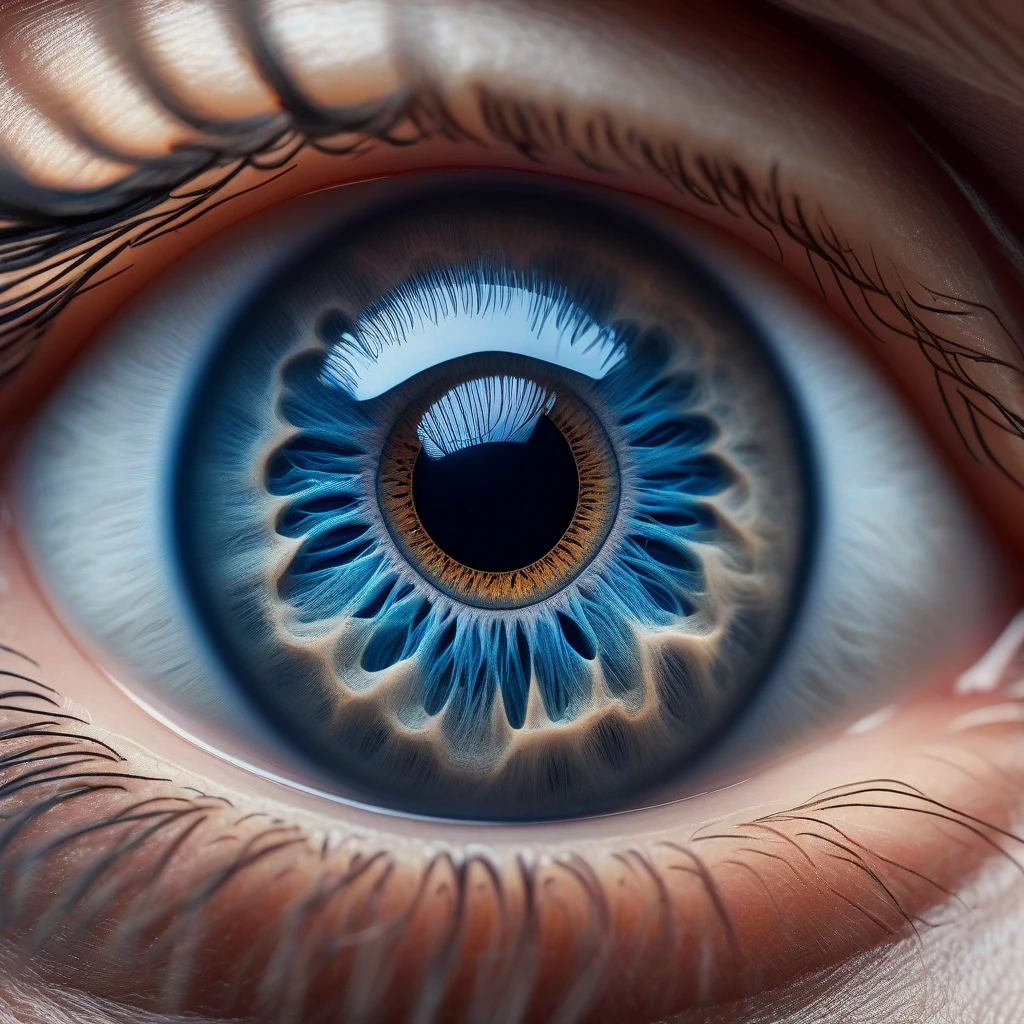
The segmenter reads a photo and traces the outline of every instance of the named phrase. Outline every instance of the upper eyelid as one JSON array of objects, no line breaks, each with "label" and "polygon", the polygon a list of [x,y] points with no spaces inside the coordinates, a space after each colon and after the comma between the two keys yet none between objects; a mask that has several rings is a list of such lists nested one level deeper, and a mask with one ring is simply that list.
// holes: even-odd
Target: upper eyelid
[{"label": "upper eyelid", "polygon": [[[94,285],[111,258],[130,245],[143,244],[179,227],[239,193],[217,198],[244,169],[255,168],[270,171],[284,169],[306,146],[347,155],[376,142],[391,143],[402,128],[417,132],[402,144],[424,141],[439,133],[480,142],[461,128],[439,94],[403,91],[401,103],[391,96],[379,103],[380,132],[353,135],[349,111],[324,112],[316,136],[299,130],[292,121],[242,128],[248,146],[214,144],[199,153],[199,166],[181,170],[181,154],[158,158],[120,181],[90,193],[44,188],[19,177],[15,204],[4,191],[7,168],[0,168],[0,276],[20,285],[49,272],[41,291],[31,285],[0,304],[0,383],[25,364],[46,327],[78,293]],[[770,234],[778,247],[777,231],[803,248],[824,294],[815,258],[845,294],[846,284],[860,291],[877,322],[874,326],[855,312],[866,332],[877,337],[880,329],[894,330],[943,354],[952,343],[923,324],[914,310],[954,316],[991,315],[1001,331],[1012,337],[996,311],[984,304],[927,289],[924,301],[906,289],[890,290],[876,261],[868,266],[833,230],[821,211],[811,218],[800,195],[782,191],[777,165],[772,173],[772,194],[766,197],[755,188],[743,166],[687,153],[680,144],[636,145],[637,131],[620,127],[608,111],[596,115],[605,144],[632,170],[649,170],[700,203],[747,217]],[[614,174],[596,152],[589,154],[554,128],[565,121],[563,112],[518,107],[516,100],[480,88],[478,95],[481,119],[493,139],[511,146],[538,165],[556,153],[560,143],[587,167]],[[957,362],[946,365],[960,386],[979,390]],[[85,248],[91,247],[97,258],[58,269]],[[344,134],[346,144],[336,150],[320,140]],[[629,159],[624,139],[632,138],[639,167]],[[883,313],[871,304],[871,297],[892,307]],[[1006,426],[1024,435],[1007,410]],[[959,355],[970,359],[973,354],[958,345]],[[361,107],[354,117],[363,122],[367,112]],[[1004,361],[1008,372],[1018,368]]]},{"label": "upper eyelid", "polygon": [[[351,153],[376,144],[412,145],[438,136],[486,145],[496,141],[536,165],[568,154],[589,171],[608,174],[652,173],[694,202],[750,221],[766,231],[782,256],[781,238],[802,248],[819,289],[871,335],[894,333],[915,344],[929,361],[956,433],[975,460],[987,463],[1022,490],[1024,483],[985,440],[986,428],[1024,439],[1024,419],[987,387],[980,374],[995,363],[1008,375],[1021,374],[1018,365],[943,335],[925,321],[935,314],[946,320],[988,317],[988,334],[998,332],[1020,347],[993,307],[972,298],[930,289],[921,281],[906,282],[894,263],[897,281],[882,272],[875,252],[858,252],[832,228],[818,204],[781,185],[780,166],[775,162],[766,188],[736,160],[693,151],[675,140],[646,136],[641,128],[620,122],[607,107],[585,112],[582,121],[557,104],[546,107],[474,83],[471,109],[459,119],[432,85],[407,82],[373,103],[322,109],[293,81],[285,61],[256,12],[262,5],[236,5],[240,18],[268,84],[279,87],[280,114],[217,127],[217,134],[147,162],[105,187],[86,192],[40,186],[0,161],[0,282],[0,355],[0,384],[25,363],[49,325],[75,296],[103,279],[102,270],[121,252],[183,225],[220,202],[236,176],[249,168],[290,169],[290,160],[306,147],[330,153]],[[145,62],[138,53],[131,66],[149,78]],[[954,389],[960,407],[952,408],[942,387]],[[400,62],[415,76],[416,62]]]},{"label": "upper eyelid", "polygon": [[[218,134],[206,145],[192,147],[142,163],[136,170],[104,187],[86,191],[53,188],[34,183],[0,155],[0,280],[0,294],[14,290],[16,295],[0,301],[0,384],[26,363],[46,328],[75,296],[94,283],[95,276],[124,248],[153,238],[164,228],[181,227],[200,211],[212,208],[211,200],[248,167],[272,171],[286,166],[304,147],[317,145],[317,136],[298,130],[289,115],[255,119]],[[338,110],[331,127],[321,125],[322,136],[353,134],[353,126],[370,122],[377,131],[364,132],[344,148],[350,153],[378,140],[386,142],[400,124],[413,124],[420,99],[410,97],[407,104],[397,104],[392,97],[381,102],[377,116],[368,118],[363,108],[352,115]],[[33,287],[32,278],[49,274],[41,294]],[[91,248],[97,259],[78,262],[83,247]],[[178,202],[178,213],[167,214],[166,205]],[[417,142],[432,134],[421,128]],[[194,193],[187,192],[190,185],[198,185]]]},{"label": "upper eyelid", "polygon": [[[0,215],[33,218],[87,217],[117,209],[129,202],[178,187],[216,162],[250,156],[283,134],[294,131],[308,140],[341,134],[361,136],[365,140],[389,137],[395,129],[417,120],[419,106],[443,107],[443,99],[427,87],[402,84],[376,101],[331,108],[322,107],[305,94],[293,75],[262,14],[263,4],[233,0],[231,6],[236,24],[242,33],[251,59],[274,96],[280,110],[235,121],[210,119],[191,109],[146,57],[139,40],[125,21],[122,8],[104,24],[119,48],[119,56],[162,111],[203,133],[204,139],[179,147],[172,153],[138,161],[136,168],[108,185],[91,190],[63,189],[37,184],[0,154]],[[76,125],[72,126],[79,140],[96,149],[98,156],[111,156],[102,143]],[[118,159],[131,159],[118,152]]]},{"label": "upper eyelid", "polygon": [[[401,86],[376,102],[329,109],[317,106],[293,79],[255,4],[233,4],[253,57],[275,95],[281,111],[238,121],[212,122],[188,110],[145,59],[137,43],[126,48],[126,60],[155,101],[171,115],[204,132],[206,138],[165,155],[138,162],[136,169],[104,186],[88,190],[64,189],[35,183],[0,152],[0,314],[0,385],[25,365],[46,329],[76,295],[93,286],[103,267],[130,244],[139,244],[172,227],[179,227],[213,205],[182,191],[203,177],[206,197],[211,199],[248,167],[272,170],[285,166],[306,146],[345,155],[379,142],[416,143],[439,133],[469,139],[470,133],[454,131],[455,119],[445,108],[443,98],[428,87]],[[319,146],[318,140],[345,135],[344,146]],[[92,249],[95,260],[77,259],[83,246]],[[160,209],[179,201],[179,212],[168,215]],[[32,278],[48,274],[43,285],[35,286]],[[118,32],[120,42],[132,41],[130,33]],[[5,300],[2,293],[14,290],[15,296]]]}]

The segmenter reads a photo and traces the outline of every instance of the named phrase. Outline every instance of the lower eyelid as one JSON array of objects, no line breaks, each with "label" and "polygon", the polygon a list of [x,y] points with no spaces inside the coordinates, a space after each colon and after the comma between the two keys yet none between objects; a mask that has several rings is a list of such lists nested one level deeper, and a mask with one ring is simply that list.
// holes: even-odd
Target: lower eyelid
[{"label": "lower eyelid", "polygon": [[[31,819],[0,830],[0,890],[32,950],[72,974],[58,978],[155,1007],[221,1012],[256,1011],[269,1020],[307,1020],[306,1008],[322,1004],[350,1019],[382,1019],[381,1002],[473,1020],[509,1019],[585,1014],[620,1024],[642,990],[642,1017],[760,991],[914,929],[925,933],[936,909],[964,911],[947,892],[999,848],[1018,856],[1015,842],[1003,833],[1019,800],[1019,726],[964,718],[992,702],[973,698],[909,704],[872,731],[840,740],[726,794],[641,815],[517,831],[499,842],[490,830],[437,831],[434,848],[410,838],[357,832],[342,824],[325,836],[294,824],[292,813],[235,807],[165,783],[128,778],[134,761],[113,764],[92,740],[49,749],[60,724],[42,737],[0,741],[0,800],[16,813],[87,783],[89,788]],[[53,761],[13,763],[10,757],[42,745]],[[843,784],[824,804],[813,800],[827,785]],[[811,805],[781,801],[779,793],[798,794]]]},{"label": "lower eyelid", "polygon": [[[1021,858],[1020,842],[1008,832],[1024,778],[1023,723],[980,713],[1006,696],[922,694],[901,708],[732,789],[681,804],[576,823],[501,830],[438,825],[417,830],[434,841],[328,823],[300,826],[288,812],[231,802],[153,777],[65,707],[58,695],[29,681],[37,670],[9,648],[0,652],[9,685],[2,722],[0,803],[7,823],[0,838],[0,889],[21,951],[62,967],[51,979],[153,1009],[255,1015],[277,1021],[306,1006],[349,1006],[352,1019],[390,1019],[431,1005],[446,1019],[490,1020],[520,994],[524,1015],[508,1019],[551,1019],[572,1007],[585,1019],[622,1021],[625,1012],[655,1015],[757,994],[906,934],[923,935],[941,917],[969,911],[954,892],[988,858]],[[636,1004],[639,976],[645,1005]]]},{"label": "lower eyelid", "polygon": [[[0,892],[29,953],[60,967],[52,979],[146,1006],[221,1014],[251,1011],[276,1022],[312,1006],[353,1006],[349,1019],[390,1019],[437,1000],[439,1017],[487,1021],[522,992],[522,1020],[549,1020],[566,1007],[618,1024],[645,999],[638,1018],[754,994],[926,926],[935,909],[963,911],[947,893],[1002,845],[1016,855],[1004,829],[1020,795],[1002,773],[1017,771],[1019,725],[991,744],[982,730],[944,735],[946,724],[993,700],[928,701],[921,697],[872,730],[838,740],[721,794],[645,812],[575,823],[500,830],[418,825],[403,836],[388,822],[385,833],[340,822],[298,826],[295,812],[245,799],[234,806],[169,783],[129,777],[163,773],[108,760],[109,750],[93,742],[106,734],[64,722],[0,745],[0,809],[12,823],[0,836]],[[24,718],[9,710],[0,730],[37,720],[39,710],[67,713],[58,699]],[[72,747],[49,748],[54,733],[75,730],[88,738]],[[14,578],[14,622],[27,583]],[[812,801],[829,786],[842,787],[825,805]],[[104,719],[131,733],[114,708]],[[47,810],[44,802],[74,792]]]}]

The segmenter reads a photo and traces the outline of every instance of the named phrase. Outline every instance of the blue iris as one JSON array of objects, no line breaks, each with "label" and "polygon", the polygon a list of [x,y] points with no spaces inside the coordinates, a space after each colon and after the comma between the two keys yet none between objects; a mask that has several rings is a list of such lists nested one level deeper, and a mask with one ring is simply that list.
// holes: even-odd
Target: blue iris
[{"label": "blue iris", "polygon": [[708,450],[718,431],[708,416],[687,410],[699,388],[695,377],[671,370],[672,341],[657,329],[625,341],[626,355],[605,378],[592,383],[591,400],[612,420],[627,481],[629,509],[603,557],[558,595],[537,605],[494,615],[437,596],[412,567],[399,564],[382,539],[371,486],[379,452],[366,443],[383,413],[382,399],[362,401],[324,383],[323,355],[301,355],[284,370],[280,414],[300,431],[277,450],[267,465],[266,484],[271,494],[289,498],[276,526],[281,535],[303,539],[278,584],[278,592],[307,622],[348,616],[372,622],[359,664],[367,672],[381,672],[409,658],[419,659],[422,708],[430,715],[455,710],[461,729],[479,728],[499,698],[510,726],[523,727],[532,679],[536,682],[547,718],[558,722],[589,706],[597,666],[610,693],[628,700],[644,682],[634,629],[663,627],[693,614],[704,589],[704,572],[694,543],[714,543],[718,528],[715,515],[702,499],[719,494],[733,478],[722,458]]},{"label": "blue iris", "polygon": [[563,189],[513,185],[499,179],[472,189],[424,191],[330,232],[252,293],[226,328],[195,391],[183,425],[173,510],[185,584],[226,674],[286,740],[346,793],[416,813],[508,819],[574,815],[618,806],[680,774],[734,718],[768,671],[796,606],[807,543],[807,480],[799,418],[769,350],[727,293],[670,241],[626,212]]}]

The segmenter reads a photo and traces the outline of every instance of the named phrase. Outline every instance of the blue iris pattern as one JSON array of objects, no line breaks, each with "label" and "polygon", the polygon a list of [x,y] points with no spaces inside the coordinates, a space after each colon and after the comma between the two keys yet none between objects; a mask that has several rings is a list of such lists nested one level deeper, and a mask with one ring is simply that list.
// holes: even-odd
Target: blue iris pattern
[{"label": "blue iris pattern", "polygon": [[277,585],[279,595],[305,624],[352,619],[362,623],[361,668],[371,675],[416,658],[422,708],[429,716],[443,712],[458,728],[478,729],[500,699],[508,723],[517,730],[525,724],[532,685],[536,687],[546,715],[554,722],[573,718],[590,707],[598,666],[608,693],[627,702],[638,700],[644,682],[637,633],[669,626],[694,614],[709,601],[699,545],[716,542],[722,527],[709,499],[733,483],[734,471],[711,448],[719,427],[699,409],[701,381],[672,367],[673,342],[663,331],[652,329],[624,341],[627,355],[604,379],[589,381],[577,397],[598,412],[612,439],[623,482],[618,519],[600,554],[562,591],[537,605],[508,610],[471,607],[438,593],[396,550],[381,524],[375,489],[383,422],[394,415],[392,395],[361,402],[322,381],[323,353],[303,353],[282,369],[279,414],[298,431],[268,458],[265,480],[268,492],[287,499],[276,523],[277,533],[301,541]]}]

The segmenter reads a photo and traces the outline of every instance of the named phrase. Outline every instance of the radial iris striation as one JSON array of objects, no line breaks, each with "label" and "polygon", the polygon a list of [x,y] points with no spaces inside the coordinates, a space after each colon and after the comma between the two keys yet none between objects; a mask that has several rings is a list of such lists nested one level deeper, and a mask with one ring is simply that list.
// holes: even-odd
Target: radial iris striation
[{"label": "radial iris striation", "polygon": [[286,736],[354,795],[419,814],[525,819],[587,813],[626,803],[684,769],[731,720],[769,668],[799,595],[808,531],[808,483],[799,426],[788,392],[759,336],[714,282],[648,226],[587,199],[509,185],[460,194],[433,193],[376,212],[333,233],[249,302],[220,350],[191,413],[180,460],[179,532],[209,628],[234,677]]}]

